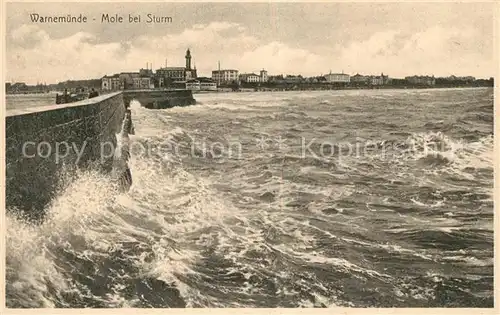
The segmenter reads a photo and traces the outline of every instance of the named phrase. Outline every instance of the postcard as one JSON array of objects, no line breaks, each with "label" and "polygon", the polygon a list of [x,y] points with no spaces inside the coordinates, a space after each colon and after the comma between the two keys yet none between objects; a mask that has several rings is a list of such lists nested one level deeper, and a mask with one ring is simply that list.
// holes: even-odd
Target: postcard
[{"label": "postcard", "polygon": [[498,67],[495,40],[498,6],[493,2],[290,2],[174,2],[6,2],[5,7],[5,156],[5,305],[7,309],[81,308],[240,308],[257,309],[340,308],[344,311],[361,308],[466,308],[494,313],[494,96]]}]

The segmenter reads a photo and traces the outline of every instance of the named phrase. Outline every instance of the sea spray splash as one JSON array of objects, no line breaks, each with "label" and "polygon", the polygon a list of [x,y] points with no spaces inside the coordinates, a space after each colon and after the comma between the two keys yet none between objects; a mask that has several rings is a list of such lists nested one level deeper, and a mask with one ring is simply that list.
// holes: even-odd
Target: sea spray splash
[{"label": "sea spray splash", "polygon": [[[119,194],[116,182],[107,176],[94,172],[83,172],[65,191],[61,191],[48,211],[52,215],[41,226],[32,226],[13,217],[8,217],[8,287],[9,307],[163,307],[167,306],[178,307],[186,306],[185,298],[195,299],[200,295],[199,291],[192,291],[183,283],[181,275],[192,273],[190,265],[197,260],[191,240],[184,240],[186,230],[199,230],[213,225],[213,220],[221,215],[219,209],[224,209],[210,191],[199,181],[180,169],[174,174],[155,174],[153,178],[148,177],[150,165],[147,160],[138,160],[131,158],[138,184],[127,194]],[[153,198],[149,203],[141,197]],[[153,185],[140,185],[146,181]],[[158,185],[165,188],[158,191]],[[189,204],[185,204],[188,197]]]},{"label": "sea spray splash", "polygon": [[80,171],[73,175],[74,181],[63,190],[58,192],[57,196],[46,210],[47,214],[43,222],[37,226],[17,216],[13,213],[9,213],[6,218],[7,236],[6,243],[7,283],[6,291],[8,298],[7,307],[67,307],[64,301],[67,297],[61,295],[69,294],[75,290],[74,284],[65,274],[70,270],[75,268],[74,261],[63,259],[71,252],[75,252],[79,248],[86,247],[92,235],[88,228],[101,219],[103,215],[109,214],[105,209],[111,206],[114,198],[117,194],[116,185],[106,176],[96,171]]},{"label": "sea spray splash", "polygon": [[140,102],[136,100],[132,100],[130,103],[129,109],[134,110],[134,112],[140,109],[142,106]]},{"label": "sea spray splash", "polygon": [[130,141],[129,134],[134,134],[134,128],[132,123],[131,110],[126,110],[125,116],[122,123],[122,127],[120,133],[116,134],[117,144],[114,155],[112,177],[118,180],[120,186],[122,191],[127,191],[132,184],[132,177],[128,162],[130,158]]}]

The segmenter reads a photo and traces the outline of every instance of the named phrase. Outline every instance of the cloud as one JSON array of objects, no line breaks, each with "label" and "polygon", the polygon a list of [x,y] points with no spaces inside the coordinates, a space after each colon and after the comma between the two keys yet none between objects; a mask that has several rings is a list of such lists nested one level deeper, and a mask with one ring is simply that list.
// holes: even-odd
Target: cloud
[{"label": "cloud", "polygon": [[[306,49],[295,48],[280,42],[272,42],[267,44],[246,52],[237,57],[241,66],[245,65],[247,69],[257,69],[266,68],[270,73],[281,74],[299,74],[312,75],[329,72],[326,67],[327,63],[327,59]],[[237,59],[232,62],[237,63]]]},{"label": "cloud", "polygon": [[21,47],[30,49],[36,47],[40,43],[49,39],[49,35],[44,31],[33,25],[24,25],[14,30],[11,34],[11,39],[13,44]]},{"label": "cloud", "polygon": [[404,76],[412,73],[417,74],[434,74],[438,75],[490,73],[489,69],[493,64],[493,54],[484,49],[484,44],[476,39],[480,37],[473,28],[465,28],[459,29],[454,27],[446,28],[437,26],[429,28],[424,31],[412,34],[406,34],[393,30],[375,33],[367,40],[353,43],[344,48],[340,49],[338,63],[346,66],[347,70],[352,72],[373,73],[383,72],[395,76]]},{"label": "cloud", "polygon": [[7,63],[8,78],[18,81],[35,82],[39,80],[53,82],[75,78],[99,77],[108,74],[123,71],[133,71],[145,66],[147,62],[157,67],[163,66],[167,57],[171,66],[184,66],[184,55],[187,48],[191,48],[196,65],[205,65],[204,71],[211,71],[215,66],[216,62],[226,55],[238,55],[243,51],[257,47],[259,43],[258,39],[245,33],[245,28],[236,23],[214,22],[206,25],[195,25],[176,34],[170,34],[162,36],[152,36],[144,35],[132,41],[104,43],[97,43],[95,35],[84,32],[80,32],[65,38],[59,39],[51,38],[47,33],[37,26],[23,25],[11,32],[12,41],[9,50]]},{"label": "cloud", "polygon": [[[28,30],[31,32],[23,33],[24,38],[44,38],[38,42],[37,47],[30,47],[23,45],[13,48],[9,52],[7,59],[7,71],[8,79],[12,72],[16,74],[14,78],[17,81],[23,81],[32,83],[38,81],[54,82],[61,80],[89,77],[89,74],[99,72],[99,67],[106,67],[107,64],[112,64],[116,58],[111,58],[114,52],[121,47],[119,43],[103,44],[95,45],[91,43],[95,36],[91,34],[83,32],[76,33],[71,36],[61,39],[51,39],[48,34],[36,27],[29,27],[21,26],[23,32]],[[15,30],[12,35],[21,33],[19,30]]]},{"label": "cloud", "polygon": [[19,45],[12,48],[8,58],[8,74],[16,73],[15,77],[7,77],[19,81],[41,81],[53,82],[76,78],[100,77],[104,75],[124,71],[132,71],[144,66],[148,63],[153,63],[155,69],[164,65],[167,60],[169,66],[184,66],[184,55],[187,48],[191,49],[194,61],[200,74],[210,76],[212,70],[216,69],[219,60],[224,68],[235,68],[243,72],[257,71],[265,67],[272,73],[291,73],[316,74],[324,71],[326,59],[306,49],[295,48],[281,42],[264,43],[256,37],[247,33],[247,29],[238,23],[212,22],[212,23],[195,25],[178,33],[159,36],[143,35],[132,41],[96,44],[96,37],[90,33],[80,32],[61,39],[50,38],[47,33],[35,26],[27,28],[23,26],[18,30],[14,30],[12,34],[21,34],[25,37],[36,37],[41,39],[35,49]]},{"label": "cloud", "polygon": [[220,59],[222,68],[234,68],[244,72],[253,72],[265,68],[272,74],[302,74],[306,76],[324,74],[330,71],[337,72],[374,74],[384,72],[394,77],[412,74],[434,74],[438,75],[491,73],[494,55],[488,52],[492,43],[483,43],[473,28],[433,27],[418,33],[403,33],[397,30],[377,32],[367,39],[343,45],[295,47],[293,43],[278,41],[266,42],[251,33],[242,24],[225,22],[212,22],[207,24],[198,24],[178,32],[158,36],[146,35],[128,41],[99,43],[95,35],[87,32],[79,32],[64,38],[54,38],[36,25],[23,25],[11,32],[7,58],[7,80],[24,81],[30,83],[38,81],[54,82],[80,78],[94,78],[123,71],[135,71],[149,63],[153,63],[154,70],[164,65],[167,58],[169,66],[183,66],[185,50],[190,47],[199,74],[210,76]]}]

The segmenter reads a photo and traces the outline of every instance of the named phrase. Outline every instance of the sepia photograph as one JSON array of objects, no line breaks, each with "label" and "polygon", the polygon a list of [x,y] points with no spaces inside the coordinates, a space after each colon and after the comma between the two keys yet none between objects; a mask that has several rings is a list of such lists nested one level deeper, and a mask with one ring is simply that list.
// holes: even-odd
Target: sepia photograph
[{"label": "sepia photograph", "polygon": [[5,157],[5,305],[6,309],[71,308],[456,308],[494,309],[494,93],[497,80],[498,5],[494,2],[242,2],[8,2],[4,3],[4,74]]}]

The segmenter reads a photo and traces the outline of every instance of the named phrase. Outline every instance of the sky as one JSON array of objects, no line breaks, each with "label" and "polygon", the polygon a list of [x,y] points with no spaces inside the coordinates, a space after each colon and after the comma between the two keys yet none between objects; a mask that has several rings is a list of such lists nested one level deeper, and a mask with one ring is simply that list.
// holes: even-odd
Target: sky
[{"label": "sky", "polygon": [[[211,71],[217,69],[219,60],[222,68],[237,69],[242,73],[266,69],[270,75],[285,74],[301,74],[305,76],[315,76],[333,72],[353,74],[387,74],[391,77],[403,77],[409,75],[461,76],[470,75],[480,78],[489,78],[495,74],[494,53],[494,3],[344,3],[92,3],[6,3],[6,82],[25,82],[32,85],[38,82],[54,83],[71,79],[88,79],[125,71],[137,71],[148,63],[155,69],[165,66],[185,66],[184,52],[189,48],[199,76],[211,76]],[[87,15],[88,23],[58,24],[32,22],[29,15],[34,13],[44,16]],[[173,18],[171,23],[146,24],[147,13]],[[101,23],[102,14],[122,15],[125,23]],[[142,23],[128,23],[128,14],[141,15]]]}]

